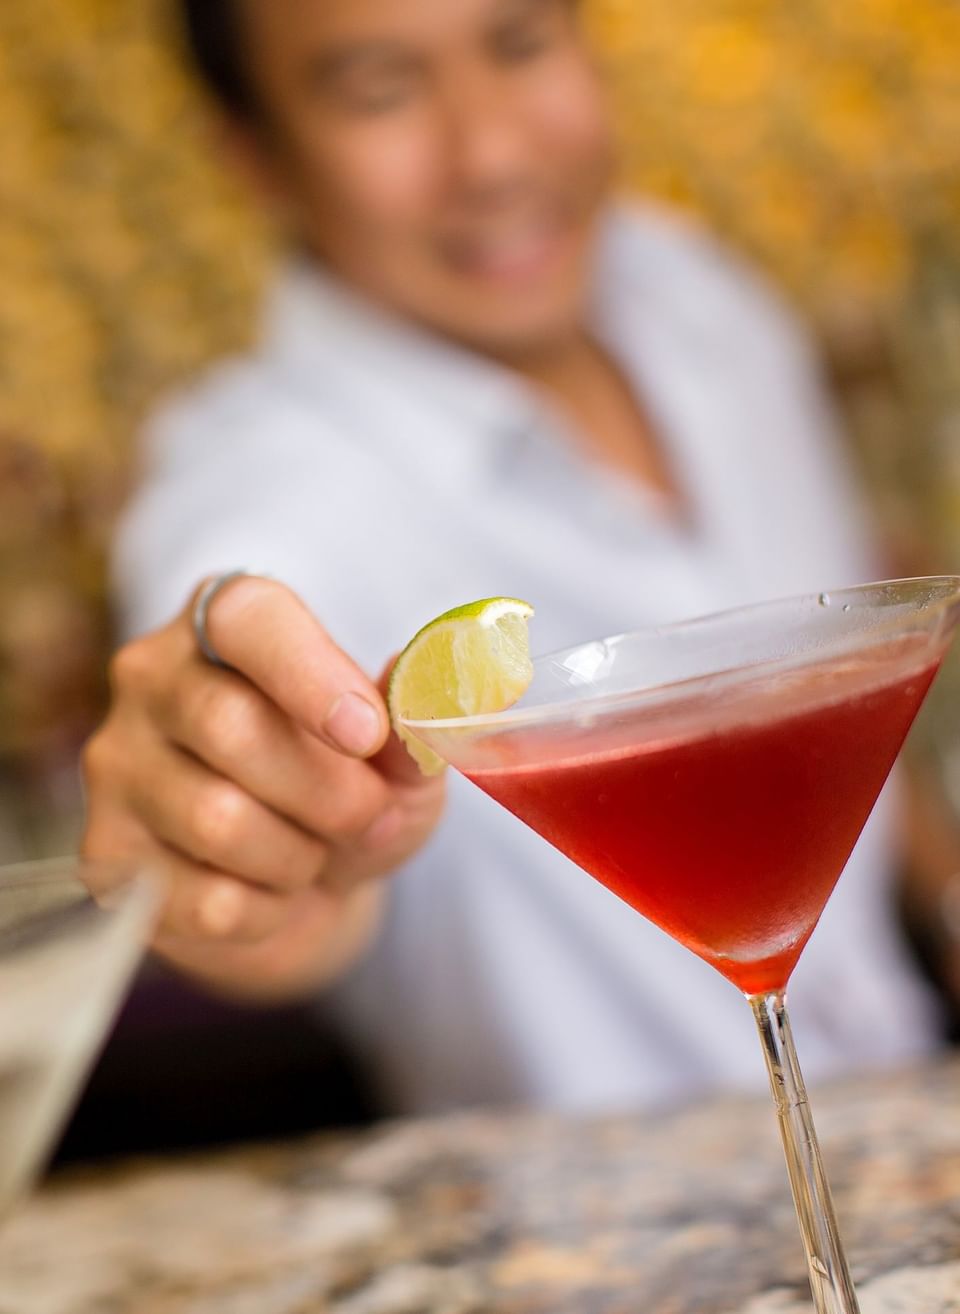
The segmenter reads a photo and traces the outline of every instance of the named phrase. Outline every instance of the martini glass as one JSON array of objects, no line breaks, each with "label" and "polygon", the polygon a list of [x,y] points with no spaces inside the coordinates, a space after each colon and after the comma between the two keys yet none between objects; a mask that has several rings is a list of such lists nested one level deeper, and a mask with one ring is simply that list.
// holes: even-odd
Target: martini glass
[{"label": "martini glass", "polygon": [[616,894],[714,967],[744,993],[754,1013],[767,1066],[818,1314],[857,1314],[858,1306],[841,1243],[784,1001],[788,979],[825,906],[949,645],[960,611],[960,576],[895,581],[776,601],[589,643],[536,660],[529,690],[515,706],[498,714],[404,723],[418,738]]},{"label": "martini glass", "polygon": [[[67,859],[50,862],[28,863],[0,869],[0,1218],[9,1211],[34,1180],[66,1119],[142,953],[158,900],[157,880],[130,864],[86,864]],[[92,900],[86,885],[111,892]]]}]

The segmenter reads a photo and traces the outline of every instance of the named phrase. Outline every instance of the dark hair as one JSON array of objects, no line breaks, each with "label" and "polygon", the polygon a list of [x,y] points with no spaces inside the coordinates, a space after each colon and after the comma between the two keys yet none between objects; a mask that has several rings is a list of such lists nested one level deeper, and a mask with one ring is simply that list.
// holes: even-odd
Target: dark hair
[{"label": "dark hair", "polygon": [[255,96],[248,76],[241,18],[236,0],[181,0],[181,10],[189,51],[204,82],[224,109],[234,116],[246,119],[256,118],[258,111]]}]

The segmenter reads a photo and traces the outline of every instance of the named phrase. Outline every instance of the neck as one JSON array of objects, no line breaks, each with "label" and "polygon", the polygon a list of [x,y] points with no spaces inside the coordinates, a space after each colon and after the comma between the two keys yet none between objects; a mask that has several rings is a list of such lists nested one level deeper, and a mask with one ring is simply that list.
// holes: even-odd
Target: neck
[{"label": "neck", "polygon": [[680,494],[642,400],[611,357],[583,328],[541,349],[502,360],[563,415],[577,444],[594,459],[669,499],[679,508]]},{"label": "neck", "polygon": [[502,357],[500,362],[518,374],[537,390],[553,396],[554,400],[560,403],[574,391],[578,380],[596,358],[598,350],[585,328],[578,327],[572,332],[525,350],[516,351]]}]

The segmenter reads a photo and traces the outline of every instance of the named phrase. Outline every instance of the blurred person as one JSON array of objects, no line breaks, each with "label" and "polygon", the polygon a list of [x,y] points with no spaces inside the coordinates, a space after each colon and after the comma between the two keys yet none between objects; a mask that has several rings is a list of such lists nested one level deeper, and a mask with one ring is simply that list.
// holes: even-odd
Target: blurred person
[{"label": "blurred person", "polygon": [[[696,229],[653,207],[615,203],[610,116],[571,0],[186,0],[184,10],[197,62],[226,114],[232,149],[290,233],[291,258],[270,293],[257,349],[218,368],[159,413],[146,439],[143,481],[119,533],[115,568],[127,643],[114,661],[112,710],[87,751],[88,854],[162,856],[173,879],[156,951],[217,992],[257,1000],[318,996],[375,1069],[385,1108],[419,1112],[495,1100],[581,1108],[662,1101],[766,1078],[736,991],[458,777],[423,780],[389,731],[378,672],[420,623],[459,601],[509,592],[536,605],[536,650],[775,596],[865,580],[881,574],[808,342],[765,288]],[[797,970],[794,1015],[811,1075],[922,1056],[937,1043],[936,1004],[912,968],[893,910],[894,820],[890,797],[881,801]],[[199,652],[191,617],[200,584],[242,567],[257,573],[219,588],[206,626],[219,666]]]}]

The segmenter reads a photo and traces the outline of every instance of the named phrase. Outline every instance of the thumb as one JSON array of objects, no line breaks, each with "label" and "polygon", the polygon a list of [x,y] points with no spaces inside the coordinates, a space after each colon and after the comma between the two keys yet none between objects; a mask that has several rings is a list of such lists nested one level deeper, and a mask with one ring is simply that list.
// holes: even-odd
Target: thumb
[{"label": "thumb", "polygon": [[[383,777],[394,783],[410,786],[436,787],[438,776],[425,776],[393,728],[388,738],[381,750],[369,760]],[[395,654],[388,661],[376,683],[379,691],[386,702],[390,676],[399,654]]]}]

